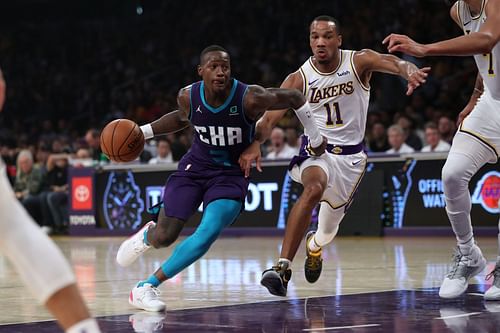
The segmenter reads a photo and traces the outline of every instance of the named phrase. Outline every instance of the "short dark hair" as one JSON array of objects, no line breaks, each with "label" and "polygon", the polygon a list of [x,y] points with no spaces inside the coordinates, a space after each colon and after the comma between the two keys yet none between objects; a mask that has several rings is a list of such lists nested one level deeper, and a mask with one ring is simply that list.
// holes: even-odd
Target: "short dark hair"
[{"label": "short dark hair", "polygon": [[311,25],[314,21],[322,21],[331,22],[335,24],[337,34],[340,34],[340,25],[339,21],[335,18],[331,16],[327,15],[321,15],[316,17],[311,21]]},{"label": "short dark hair", "polygon": [[438,131],[438,127],[436,123],[432,121],[428,122],[427,122],[424,127],[424,130],[431,129]]},{"label": "short dark hair", "polygon": [[208,53],[216,51],[225,52],[229,57],[229,53],[225,48],[221,47],[223,46],[215,45],[216,44],[208,46],[207,47],[203,49],[200,55],[200,64],[203,64],[204,62],[204,56]]}]

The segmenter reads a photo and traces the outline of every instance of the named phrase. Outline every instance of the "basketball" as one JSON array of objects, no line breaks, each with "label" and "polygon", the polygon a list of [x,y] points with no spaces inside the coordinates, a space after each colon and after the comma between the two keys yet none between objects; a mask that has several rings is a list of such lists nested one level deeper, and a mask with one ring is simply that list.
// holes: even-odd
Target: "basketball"
[{"label": "basketball", "polygon": [[139,126],[133,121],[126,119],[116,119],[107,124],[102,131],[100,139],[100,144],[102,152],[111,160],[117,162],[129,162],[135,160],[141,153],[143,151],[145,140],[144,136]]}]

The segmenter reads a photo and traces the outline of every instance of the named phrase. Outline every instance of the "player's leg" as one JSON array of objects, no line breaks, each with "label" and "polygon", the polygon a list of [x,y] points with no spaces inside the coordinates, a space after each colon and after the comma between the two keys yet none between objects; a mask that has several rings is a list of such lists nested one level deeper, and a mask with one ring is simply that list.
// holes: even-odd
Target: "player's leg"
[{"label": "player's leg", "polygon": [[10,260],[23,281],[38,301],[46,305],[49,310],[56,318],[64,329],[68,332],[82,332],[82,328],[89,333],[100,332],[96,321],[92,319],[83,300],[78,291],[75,278],[63,255],[53,242],[47,237],[29,216],[15,197],[4,174],[4,170],[0,166],[0,232],[2,236],[0,242],[0,249]]},{"label": "player's leg", "polygon": [[318,218],[318,228],[316,232],[310,231],[306,236],[306,256],[304,264],[304,269],[306,280],[311,283],[315,282],[319,279],[322,269],[322,247],[332,242],[337,233],[342,220],[364,175],[366,166],[366,157],[365,153],[361,152],[353,155],[336,155],[330,156],[330,164],[329,185],[325,192],[324,192]]},{"label": "player's leg", "polygon": [[[173,217],[186,222],[199,206],[203,197],[205,209],[199,226],[193,235],[187,238],[176,247],[173,253],[162,265],[158,270],[147,279],[138,283],[131,293],[129,300],[131,304],[139,308],[150,311],[160,311],[165,308],[165,304],[159,300],[157,287],[165,280],[171,278],[202,256],[216,239],[224,227],[234,222],[235,218],[239,215],[245,199],[248,187],[248,180],[243,177],[216,175],[218,176],[194,180],[189,177],[176,177],[169,179],[164,195],[165,213],[172,221]],[[159,230],[169,228],[159,221],[158,227],[147,232],[146,238],[154,242],[154,238],[157,238]],[[163,237],[164,241],[170,242],[172,237]],[[153,231],[155,235],[151,237]]]},{"label": "player's leg", "polygon": [[281,253],[277,265],[263,272],[261,284],[268,289],[271,294],[279,296],[286,296],[287,284],[291,277],[291,271],[290,267],[293,260],[304,235],[309,226],[313,209],[318,205],[326,188],[328,181],[328,167],[326,161],[322,159],[310,159],[303,162],[300,168],[301,169],[300,180],[304,187],[302,194],[294,205],[288,217]]},{"label": "player's leg", "polygon": [[130,303],[135,306],[146,311],[163,311],[166,305],[158,299],[158,293],[156,289],[162,282],[173,277],[200,258],[205,254],[224,228],[233,223],[240,212],[242,207],[242,202],[238,200],[226,199],[219,199],[209,203],[205,209],[199,226],[194,233],[177,245],[170,257],[165,261],[157,271],[146,280],[139,282],[136,287],[132,290],[130,298]]},{"label": "player's leg", "polygon": [[[487,278],[489,279],[493,278],[492,286],[485,292],[484,298],[487,300],[500,300],[500,219],[499,217],[498,226],[499,230],[498,239],[498,245],[496,263],[494,270],[488,274]],[[500,197],[498,201],[499,209],[500,207]]]},{"label": "player's leg", "polygon": [[327,202],[322,202],[320,208],[318,219],[318,227],[317,231],[310,231],[306,236],[306,257],[304,265],[304,271],[307,282],[314,283],[319,279],[322,269],[322,248],[331,242],[332,242],[338,231],[340,223],[345,215],[345,207],[334,209]]},{"label": "player's leg", "polygon": [[118,264],[124,267],[128,266],[134,262],[139,256],[152,247],[157,248],[167,247],[173,243],[177,238],[185,223],[198,207],[201,203],[202,197],[202,189],[200,185],[188,177],[174,174],[168,179],[163,196],[164,208],[160,210],[157,223],[150,221],[143,226],[140,230],[122,243],[117,253],[116,260]]},{"label": "player's leg", "polygon": [[453,267],[445,278],[438,294],[444,298],[453,298],[462,294],[467,288],[469,279],[483,270],[486,265],[486,261],[479,248],[474,241],[470,215],[471,205],[471,199],[468,186],[471,178],[480,168],[494,157],[492,149],[474,137],[466,133],[458,132],[454,138],[452,147],[442,171],[443,186],[446,203],[446,211],[457,239],[458,246],[455,251]]}]

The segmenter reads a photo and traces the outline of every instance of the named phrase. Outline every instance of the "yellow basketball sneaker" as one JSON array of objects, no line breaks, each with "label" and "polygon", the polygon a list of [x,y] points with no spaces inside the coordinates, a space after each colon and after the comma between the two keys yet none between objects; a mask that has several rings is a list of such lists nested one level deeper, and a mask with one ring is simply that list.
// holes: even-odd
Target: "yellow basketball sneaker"
[{"label": "yellow basketball sneaker", "polygon": [[310,283],[315,283],[319,278],[321,274],[322,270],[322,259],[321,255],[322,253],[321,248],[319,251],[315,252],[310,251],[308,244],[309,244],[310,239],[314,236],[315,232],[311,231],[306,234],[306,257],[304,265],[304,271],[306,280]]}]

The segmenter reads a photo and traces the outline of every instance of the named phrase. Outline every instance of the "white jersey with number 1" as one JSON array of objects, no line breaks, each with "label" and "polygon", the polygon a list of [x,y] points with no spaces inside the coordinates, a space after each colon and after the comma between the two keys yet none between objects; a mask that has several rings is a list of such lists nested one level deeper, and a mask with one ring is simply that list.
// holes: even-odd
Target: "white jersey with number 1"
[{"label": "white jersey with number 1", "polygon": [[[484,91],[471,113],[465,118],[460,127],[459,131],[475,138],[490,148],[492,152],[490,162],[496,162],[500,155],[500,49],[500,43],[497,43],[490,53],[473,55],[478,68],[479,73],[483,79]],[[468,5],[462,1],[457,1],[457,11],[458,17],[465,34],[478,31],[486,20],[485,6],[487,1],[483,0],[481,6],[480,14],[473,16]],[[455,150],[460,148],[455,146]]]},{"label": "white jersey with number 1", "polygon": [[[496,100],[500,100],[500,43],[497,43],[490,53],[486,54],[480,54],[474,55],[474,58],[483,81],[486,91]],[[467,4],[462,1],[458,1],[457,5],[458,17],[465,34],[468,34],[472,32],[478,32],[486,20],[485,6],[487,1],[483,0],[480,13],[475,16],[473,16]]]},{"label": "white jersey with number 1", "polygon": [[303,79],[303,92],[309,102],[321,134],[328,139],[328,143],[338,145],[355,145],[361,143],[364,138],[368,106],[370,94],[369,88],[362,84],[353,64],[353,56],[356,51],[348,50],[340,50],[340,62],[337,68],[329,73],[320,72],[314,65],[310,57],[299,69]]}]

